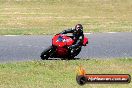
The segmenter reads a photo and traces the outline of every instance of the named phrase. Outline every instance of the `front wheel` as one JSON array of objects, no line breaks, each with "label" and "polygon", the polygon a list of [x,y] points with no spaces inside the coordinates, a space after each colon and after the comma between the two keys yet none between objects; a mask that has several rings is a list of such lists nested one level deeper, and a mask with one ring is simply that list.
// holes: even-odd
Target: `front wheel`
[{"label": "front wheel", "polygon": [[42,52],[40,56],[42,60],[49,60],[47,59],[51,56],[50,55],[53,48],[51,45],[50,47],[49,47]]},{"label": "front wheel", "polygon": [[48,53],[46,53],[45,49],[41,54],[40,56],[42,60],[48,60],[49,56]]}]

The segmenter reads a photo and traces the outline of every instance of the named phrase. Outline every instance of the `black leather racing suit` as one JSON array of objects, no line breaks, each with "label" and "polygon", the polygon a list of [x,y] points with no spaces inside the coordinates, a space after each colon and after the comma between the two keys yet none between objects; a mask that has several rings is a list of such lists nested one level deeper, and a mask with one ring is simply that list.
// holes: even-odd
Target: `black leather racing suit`
[{"label": "black leather racing suit", "polygon": [[[62,30],[61,34],[73,33],[73,37],[74,43],[72,46],[69,46],[71,51],[70,50],[71,55],[79,53],[81,50],[82,45],[84,37],[83,31],[81,30],[80,29],[79,33],[75,30],[77,29],[68,29],[63,31]],[[76,52],[79,48],[80,51]]]}]

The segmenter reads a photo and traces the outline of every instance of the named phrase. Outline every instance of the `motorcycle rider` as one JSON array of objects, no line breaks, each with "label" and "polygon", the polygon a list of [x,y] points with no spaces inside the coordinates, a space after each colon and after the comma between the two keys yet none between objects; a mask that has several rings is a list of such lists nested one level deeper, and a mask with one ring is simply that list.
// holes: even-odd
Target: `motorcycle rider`
[{"label": "motorcycle rider", "polygon": [[[74,41],[73,45],[72,45],[68,47],[69,51],[69,52],[71,56],[68,57],[73,57],[74,59],[74,56],[78,55],[78,54],[81,50],[81,48],[83,43],[84,37],[83,30],[83,26],[81,24],[77,24],[77,25],[74,26],[76,27],[68,29],[61,32],[58,34],[63,34],[72,33],[73,37],[72,38]],[[43,53],[49,52],[53,52],[52,54],[54,54],[54,48],[54,47],[51,46],[47,48]],[[43,54],[41,54],[42,56],[39,56],[42,58],[43,57]]]},{"label": "motorcycle rider", "polygon": [[[69,49],[69,51],[71,55],[71,57],[74,56],[76,56],[81,50],[82,45],[84,37],[83,31],[83,27],[82,24],[79,24],[75,25],[75,28],[68,29],[61,32],[60,34],[64,34],[71,33],[73,34],[73,38],[71,38],[75,41],[73,45],[68,47]],[[78,52],[77,53],[77,51],[78,51]]]}]

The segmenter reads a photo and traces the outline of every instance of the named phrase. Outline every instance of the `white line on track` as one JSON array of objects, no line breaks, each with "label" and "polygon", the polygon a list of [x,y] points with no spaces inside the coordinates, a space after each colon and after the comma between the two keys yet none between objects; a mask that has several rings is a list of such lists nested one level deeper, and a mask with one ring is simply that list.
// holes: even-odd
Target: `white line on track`
[{"label": "white line on track", "polygon": [[[5,36],[22,36],[20,35],[2,35]],[[103,32],[106,33],[112,33],[110,34],[119,33],[117,32]],[[94,33],[92,33],[83,33],[85,34],[89,34],[87,35],[92,34]]]},{"label": "white line on track", "polygon": [[83,33],[86,34],[93,34],[91,33]]},{"label": "white line on track", "polygon": [[3,35],[6,36],[21,36],[19,35]]},{"label": "white line on track", "polygon": [[[110,34],[114,34],[119,32],[102,32],[102,33],[110,33]],[[84,34],[88,34],[89,35],[89,34],[94,34],[94,33],[84,33]],[[96,33],[95,33],[96,34]]]},{"label": "white line on track", "polygon": [[106,32],[109,33],[118,33],[116,32]]}]

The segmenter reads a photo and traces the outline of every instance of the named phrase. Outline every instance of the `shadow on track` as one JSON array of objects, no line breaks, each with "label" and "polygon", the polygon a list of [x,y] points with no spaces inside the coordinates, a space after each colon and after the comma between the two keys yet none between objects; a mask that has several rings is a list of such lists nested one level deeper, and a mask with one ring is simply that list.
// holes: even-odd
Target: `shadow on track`
[{"label": "shadow on track", "polygon": [[47,60],[59,60],[57,61],[62,60],[89,60],[91,59],[87,59],[75,58],[50,58]]}]

